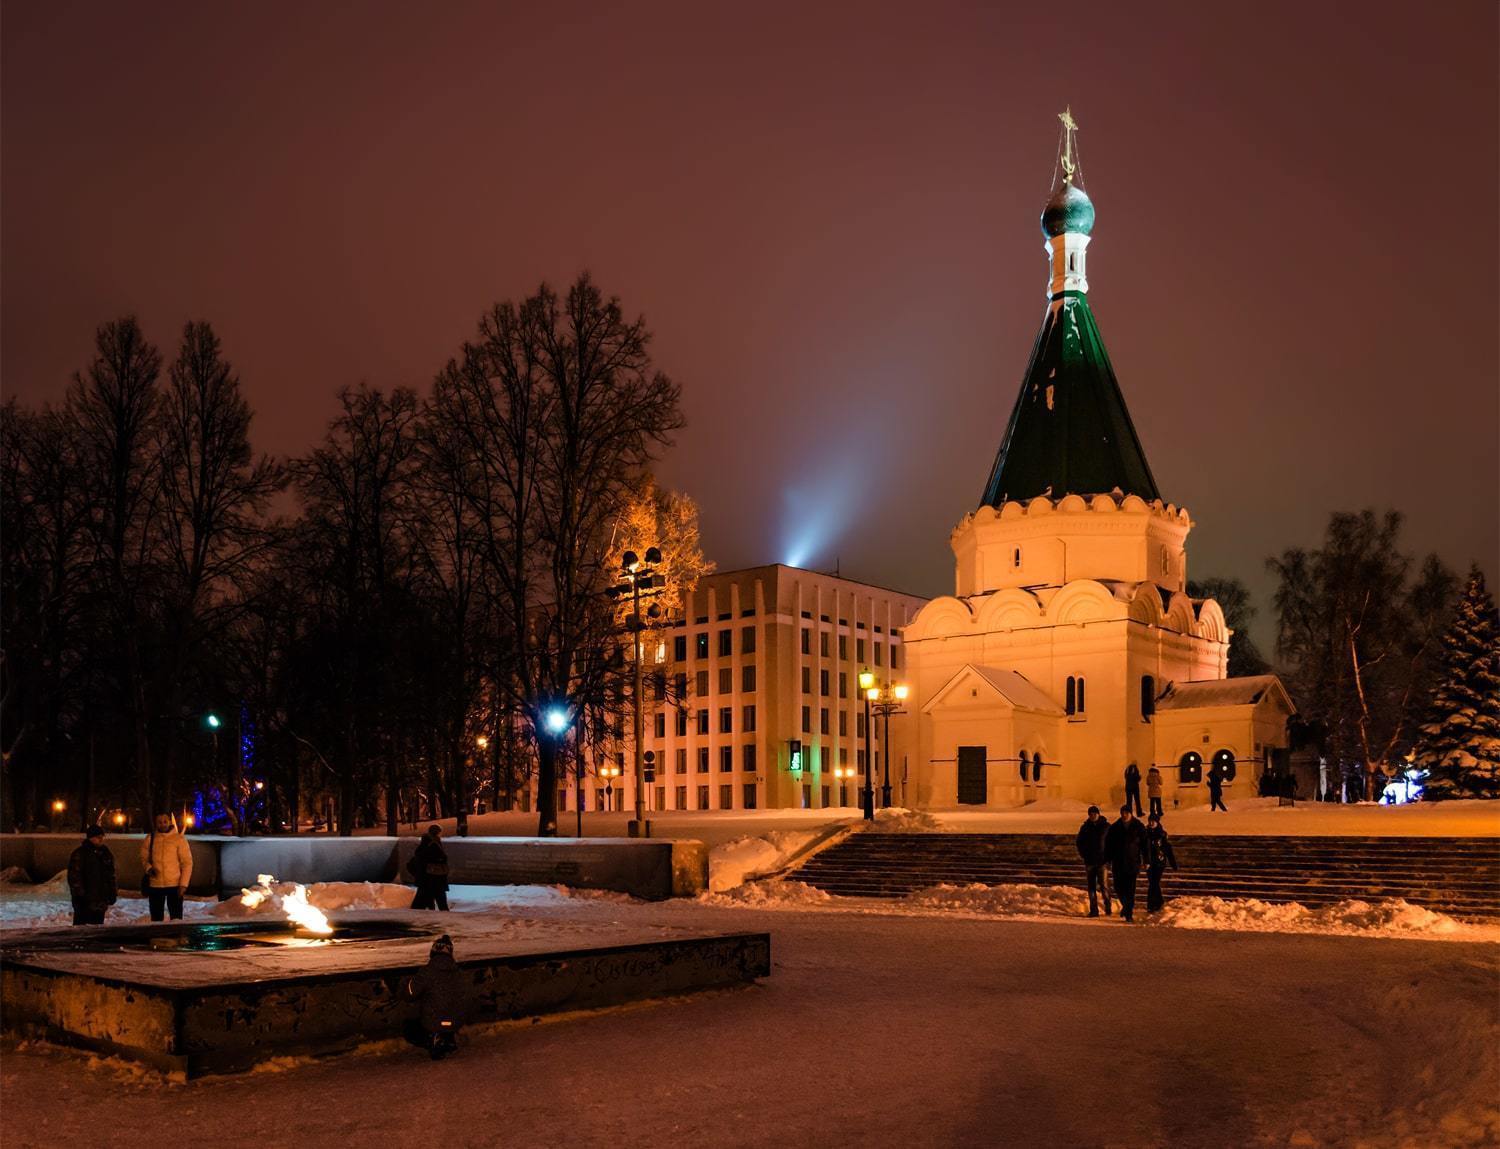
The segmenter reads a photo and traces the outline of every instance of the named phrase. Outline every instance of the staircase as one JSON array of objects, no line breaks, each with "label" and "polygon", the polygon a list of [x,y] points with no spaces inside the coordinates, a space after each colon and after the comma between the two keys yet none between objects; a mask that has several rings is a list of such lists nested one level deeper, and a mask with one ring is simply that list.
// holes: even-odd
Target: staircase
[{"label": "staircase", "polygon": [[[1458,916],[1500,918],[1500,838],[1421,838],[1211,836],[1172,836],[1179,872],[1168,871],[1163,884],[1168,897],[1194,895],[1322,905],[1346,899],[1377,900],[1398,898]],[[896,897],[937,884],[1085,886],[1085,874],[1071,835],[1017,834],[887,834],[863,832],[848,836],[787,875],[835,895],[859,897]]]}]

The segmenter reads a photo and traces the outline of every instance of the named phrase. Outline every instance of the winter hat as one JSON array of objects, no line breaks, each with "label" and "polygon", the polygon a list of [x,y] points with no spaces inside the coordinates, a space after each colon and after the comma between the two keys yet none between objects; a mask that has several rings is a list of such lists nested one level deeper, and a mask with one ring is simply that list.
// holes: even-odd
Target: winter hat
[{"label": "winter hat", "polygon": [[84,834],[85,838],[104,837],[104,830],[99,824],[90,824],[86,829]]},{"label": "winter hat", "polygon": [[443,934],[433,942],[431,949],[432,954],[440,952],[451,954],[453,953],[453,944],[451,939],[448,934]]}]

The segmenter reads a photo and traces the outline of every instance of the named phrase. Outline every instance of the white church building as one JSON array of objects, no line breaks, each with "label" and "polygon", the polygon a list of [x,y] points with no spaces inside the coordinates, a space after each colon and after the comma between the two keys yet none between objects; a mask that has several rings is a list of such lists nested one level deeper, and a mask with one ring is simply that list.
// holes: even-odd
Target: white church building
[{"label": "white church building", "polygon": [[1119,806],[1127,764],[1162,770],[1166,808],[1207,803],[1205,775],[1218,762],[1227,777],[1226,798],[1252,796],[1272,750],[1285,747],[1292,703],[1277,677],[1226,678],[1230,631],[1216,602],[1188,596],[1186,539],[1193,524],[1186,509],[1163,498],[1148,466],[1089,305],[1086,255],[1096,211],[1076,176],[1072,119],[1065,115],[1059,176],[1041,219],[1049,263],[1048,305],[1023,383],[979,507],[960,521],[950,539],[956,562],[955,594],[929,601],[902,631],[911,694],[896,751],[909,773],[907,803],[914,806],[1009,805],[1059,797]]}]

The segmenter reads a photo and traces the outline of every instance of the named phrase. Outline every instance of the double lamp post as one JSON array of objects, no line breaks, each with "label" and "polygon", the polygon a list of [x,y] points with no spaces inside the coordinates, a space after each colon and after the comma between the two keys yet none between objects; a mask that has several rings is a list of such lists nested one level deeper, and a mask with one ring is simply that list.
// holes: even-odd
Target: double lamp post
[{"label": "double lamp post", "polygon": [[875,674],[866,667],[858,676],[859,687],[865,703],[864,719],[865,753],[865,785],[862,792],[863,816],[866,821],[874,821],[874,799],[872,737],[872,710],[883,718],[882,749],[883,766],[882,809],[891,807],[890,752],[890,715],[906,713],[900,708],[910,693],[905,683],[898,683],[882,688],[877,682]]}]

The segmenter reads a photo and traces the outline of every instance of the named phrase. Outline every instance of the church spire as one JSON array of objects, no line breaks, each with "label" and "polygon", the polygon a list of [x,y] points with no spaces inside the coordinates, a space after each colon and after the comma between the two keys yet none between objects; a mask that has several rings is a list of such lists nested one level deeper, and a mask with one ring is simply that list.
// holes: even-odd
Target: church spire
[{"label": "church spire", "polygon": [[1008,500],[1024,500],[1043,495],[1058,499],[1067,494],[1135,494],[1149,501],[1160,497],[1088,304],[1085,256],[1095,218],[1093,203],[1082,189],[1076,139],[1078,126],[1069,109],[1059,116],[1063,128],[1053,191],[1040,219],[1050,266],[1049,304],[1022,386],[981,503],[998,507]]}]

